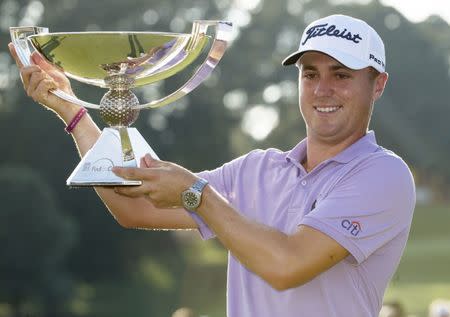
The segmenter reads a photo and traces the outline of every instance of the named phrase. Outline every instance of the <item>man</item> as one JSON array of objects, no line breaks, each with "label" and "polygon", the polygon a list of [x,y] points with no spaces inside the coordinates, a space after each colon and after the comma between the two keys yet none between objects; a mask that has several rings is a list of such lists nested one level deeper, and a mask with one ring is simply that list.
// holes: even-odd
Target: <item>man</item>
[{"label": "man", "polygon": [[[115,173],[125,178],[143,180],[143,185],[136,187],[96,188],[98,194],[121,225],[131,228],[198,229],[203,238],[217,237],[230,252],[228,271],[227,309],[229,317],[254,316],[337,316],[378,316],[386,287],[398,264],[408,237],[415,201],[414,183],[408,167],[397,155],[377,145],[374,134],[368,127],[374,103],[382,94],[388,78],[385,68],[384,44],[376,31],[364,22],[347,16],[334,15],[313,22],[304,30],[299,49],[284,60],[283,65],[296,64],[299,69],[299,96],[300,110],[307,126],[307,137],[290,151],[282,152],[274,149],[253,151],[215,170],[195,174],[173,163],[154,160],[148,155],[141,159],[141,168],[114,168]],[[25,88],[32,98],[53,110],[67,123],[79,112],[78,107],[49,94],[48,90],[56,87],[71,92],[66,78],[34,56],[35,66],[20,68]],[[82,156],[99,137],[99,129],[86,114],[71,131]]]}]

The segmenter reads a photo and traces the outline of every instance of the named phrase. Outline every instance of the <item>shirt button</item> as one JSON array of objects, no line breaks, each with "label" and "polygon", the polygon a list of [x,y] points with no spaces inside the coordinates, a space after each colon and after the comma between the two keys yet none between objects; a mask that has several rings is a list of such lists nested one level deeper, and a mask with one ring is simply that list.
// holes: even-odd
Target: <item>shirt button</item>
[{"label": "shirt button", "polygon": [[306,186],[307,182],[304,180],[300,183],[304,186]]}]

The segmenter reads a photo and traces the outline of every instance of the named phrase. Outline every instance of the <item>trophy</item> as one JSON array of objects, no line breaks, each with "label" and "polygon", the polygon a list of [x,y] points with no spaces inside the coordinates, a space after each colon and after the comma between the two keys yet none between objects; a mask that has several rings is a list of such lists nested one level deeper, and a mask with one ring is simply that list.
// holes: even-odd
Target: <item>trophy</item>
[{"label": "trophy", "polygon": [[[101,117],[109,127],[103,129],[100,137],[94,145],[85,155],[66,181],[68,186],[120,186],[141,185],[141,181],[133,180],[126,180],[115,175],[112,171],[112,166],[137,167],[139,159],[148,152],[155,158],[159,158],[137,129],[129,126],[137,119],[141,109],[161,107],[177,100],[190,92],[206,79],[221,59],[227,47],[231,33],[231,23],[223,21],[201,21],[194,21],[191,34],[152,32],[81,32],[49,33],[47,28],[39,27],[10,27],[11,37],[20,61],[26,66],[31,65],[31,55],[37,53],[63,72],[70,78],[80,82],[110,89],[102,98],[99,105],[83,101],[58,89],[51,91],[58,97],[87,108],[99,109]],[[169,77],[181,71],[196,60],[212,37],[206,34],[208,27],[215,27],[214,37],[207,56],[188,81],[181,87],[163,98],[141,105],[131,89],[153,83]]]}]

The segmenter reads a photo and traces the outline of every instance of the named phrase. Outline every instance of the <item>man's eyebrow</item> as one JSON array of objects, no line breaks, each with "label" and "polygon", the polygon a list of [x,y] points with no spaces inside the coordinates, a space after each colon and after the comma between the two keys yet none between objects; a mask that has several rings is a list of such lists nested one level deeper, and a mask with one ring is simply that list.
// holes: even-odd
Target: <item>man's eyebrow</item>
[{"label": "man's eyebrow", "polygon": [[339,70],[348,70],[348,71],[352,70],[344,65],[340,64],[338,64],[330,66],[330,70],[336,71]]},{"label": "man's eyebrow", "polygon": [[312,65],[300,65],[300,66],[303,71],[306,70],[310,70],[314,71],[317,70],[317,67],[316,67]]}]

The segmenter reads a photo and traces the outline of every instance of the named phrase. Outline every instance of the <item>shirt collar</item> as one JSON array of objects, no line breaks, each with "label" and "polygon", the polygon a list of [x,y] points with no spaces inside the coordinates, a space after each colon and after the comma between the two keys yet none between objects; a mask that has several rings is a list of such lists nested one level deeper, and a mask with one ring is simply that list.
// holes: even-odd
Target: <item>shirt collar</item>
[{"label": "shirt collar", "polygon": [[306,156],[307,138],[305,138],[297,144],[294,148],[287,152],[286,159],[288,162],[299,163],[303,161]]},{"label": "shirt collar", "polygon": [[[362,154],[373,152],[379,147],[377,143],[374,131],[370,131],[357,141],[327,161],[335,161],[339,163],[347,163],[354,159]],[[295,163],[303,161],[306,156],[307,138],[306,138],[301,141],[291,150],[287,152],[286,157],[287,162],[295,162]]]}]

